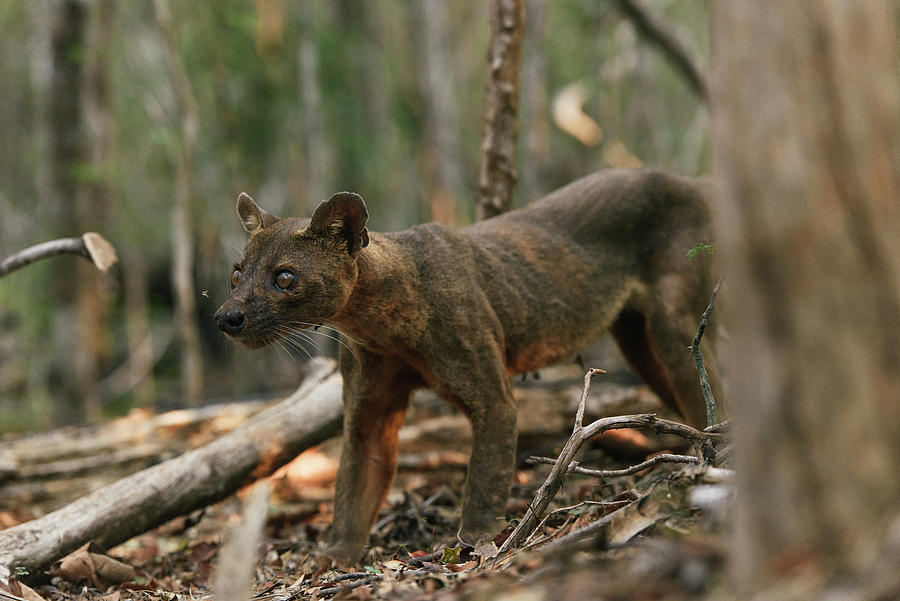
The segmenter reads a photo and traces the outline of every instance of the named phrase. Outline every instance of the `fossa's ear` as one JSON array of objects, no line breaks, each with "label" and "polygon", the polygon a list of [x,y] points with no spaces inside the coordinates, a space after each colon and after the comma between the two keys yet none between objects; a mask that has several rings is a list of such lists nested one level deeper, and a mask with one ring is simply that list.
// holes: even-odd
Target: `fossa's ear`
[{"label": "fossa's ear", "polygon": [[242,222],[243,227],[247,232],[252,233],[281,219],[258,206],[248,194],[241,192],[237,201],[237,211]]},{"label": "fossa's ear", "polygon": [[321,203],[315,211],[310,222],[310,229],[327,235],[336,236],[346,241],[348,252],[353,255],[370,242],[366,225],[368,214],[365,203],[360,195],[350,192],[341,192],[335,194],[328,200]]}]

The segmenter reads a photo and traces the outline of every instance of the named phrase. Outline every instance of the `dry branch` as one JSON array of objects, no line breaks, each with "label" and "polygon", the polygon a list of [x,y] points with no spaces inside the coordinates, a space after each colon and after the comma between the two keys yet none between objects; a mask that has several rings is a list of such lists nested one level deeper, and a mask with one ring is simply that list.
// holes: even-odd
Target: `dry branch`
[{"label": "dry branch", "polygon": [[117,481],[43,517],[0,532],[0,578],[8,578],[19,566],[33,573],[88,541],[93,541],[104,547],[114,546],[169,520],[227,497],[241,487],[269,474],[304,450],[334,435],[340,427],[342,413],[340,376],[330,363],[323,362],[295,393],[277,405],[257,415],[250,421],[231,433],[205,446]]},{"label": "dry branch", "polygon": [[537,492],[533,501],[523,518],[500,548],[501,553],[520,546],[537,526],[561,486],[577,452],[584,442],[603,432],[613,429],[630,428],[647,429],[657,433],[675,434],[685,439],[698,449],[705,459],[712,450],[711,440],[717,438],[719,434],[705,433],[683,424],[676,422],[657,418],[654,414],[630,415],[604,418],[599,419],[586,426],[581,425],[585,402],[589,392],[590,382],[593,375],[603,370],[592,370],[587,371],[584,380],[584,391],[577,411],[574,431],[564,446],[549,475]]},{"label": "dry branch", "polygon": [[[661,463],[676,463],[699,464],[700,460],[695,456],[687,455],[665,454],[659,454],[641,463],[617,470],[600,470],[581,467],[577,461],[571,462],[566,473],[574,473],[592,476],[604,479],[623,476],[632,475]],[[555,464],[557,460],[546,457],[532,456],[528,458],[527,463],[532,464]]]},{"label": "dry branch", "polygon": [[691,345],[691,351],[695,361],[700,380],[700,384],[707,411],[707,431],[718,423],[716,408],[716,402],[711,390],[707,373],[700,349],[700,343],[712,311],[714,310],[716,298],[723,281],[720,277],[711,295],[710,303],[701,317],[697,333],[694,338]]},{"label": "dry branch", "polygon": [[92,261],[99,270],[104,273],[117,261],[117,255],[112,245],[99,234],[92,232],[87,232],[80,237],[64,238],[46,242],[27,248],[12,255],[0,262],[0,277],[38,260],[64,254],[76,254]]},{"label": "dry branch", "polygon": [[653,15],[640,5],[639,0],[618,0],[619,10],[632,22],[639,34],[658,47],[664,55],[685,77],[689,85],[702,100],[708,101],[709,93],[705,78],[681,42]]}]

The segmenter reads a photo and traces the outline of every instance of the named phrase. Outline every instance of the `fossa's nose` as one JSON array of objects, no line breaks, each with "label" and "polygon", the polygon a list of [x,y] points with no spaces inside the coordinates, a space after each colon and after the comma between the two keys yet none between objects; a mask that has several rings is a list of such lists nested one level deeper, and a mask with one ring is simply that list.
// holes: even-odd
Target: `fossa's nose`
[{"label": "fossa's nose", "polygon": [[241,332],[245,324],[245,316],[243,312],[236,309],[230,309],[216,313],[215,318],[219,329],[230,335],[236,335]]}]

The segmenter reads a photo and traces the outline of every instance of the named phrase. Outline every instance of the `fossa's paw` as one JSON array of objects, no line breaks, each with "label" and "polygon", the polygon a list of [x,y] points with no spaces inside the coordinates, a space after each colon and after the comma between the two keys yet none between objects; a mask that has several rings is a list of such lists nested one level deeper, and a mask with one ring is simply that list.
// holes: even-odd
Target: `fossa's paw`
[{"label": "fossa's paw", "polygon": [[355,564],[362,556],[362,546],[351,543],[341,542],[332,542],[327,545],[324,550],[324,554],[333,559],[341,563],[348,564]]}]

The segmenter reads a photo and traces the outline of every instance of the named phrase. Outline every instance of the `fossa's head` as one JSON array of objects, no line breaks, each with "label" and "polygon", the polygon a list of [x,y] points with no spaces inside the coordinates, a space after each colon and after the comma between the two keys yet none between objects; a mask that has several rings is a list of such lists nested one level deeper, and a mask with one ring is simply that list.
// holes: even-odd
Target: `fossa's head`
[{"label": "fossa's head", "polygon": [[368,233],[365,227],[368,215],[364,201],[357,193],[341,192],[322,202],[310,218],[280,218],[259,207],[248,194],[243,193],[238,197],[237,210],[244,227],[251,235],[239,261],[235,264],[230,279],[231,295],[214,314],[217,325],[227,335],[252,348],[258,348],[294,330],[315,326],[337,314],[349,298],[357,277],[357,257],[360,250],[368,244]]}]

